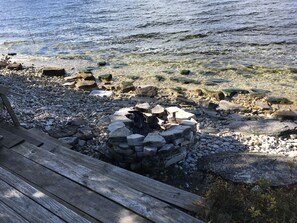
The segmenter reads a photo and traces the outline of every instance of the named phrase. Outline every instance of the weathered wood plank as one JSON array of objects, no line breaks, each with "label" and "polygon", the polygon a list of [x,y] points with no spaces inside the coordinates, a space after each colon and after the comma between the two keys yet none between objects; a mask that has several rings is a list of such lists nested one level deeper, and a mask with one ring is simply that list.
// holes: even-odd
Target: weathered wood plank
[{"label": "weathered wood plank", "polygon": [[64,222],[64,221],[29,198],[8,184],[1,180],[0,181],[0,200],[20,215],[27,219],[30,222],[42,223],[46,222],[53,223],[60,223]]},{"label": "weathered wood plank", "polygon": [[18,214],[5,204],[4,203],[0,201],[0,222],[3,223],[30,223],[27,220]]},{"label": "weathered wood plank", "polygon": [[201,222],[201,221],[159,200],[126,186],[123,184],[97,172],[89,169],[77,163],[71,161],[64,157],[50,153],[27,143],[22,144],[12,148],[16,152],[50,169],[83,185],[116,202],[151,220],[155,222]]},{"label": "weathered wood plank", "polygon": [[89,221],[82,217],[77,214],[71,210],[62,205],[55,200],[40,191],[39,191],[27,183],[23,181],[6,170],[0,167],[0,179],[16,189],[39,204],[59,217],[67,222],[80,223],[89,223]]},{"label": "weathered wood plank", "polygon": [[5,129],[5,130],[14,134],[17,135],[22,138],[29,143],[39,147],[39,146],[43,145],[43,143],[40,139],[39,141],[39,137],[33,136],[25,129],[20,126],[17,127],[8,125],[2,125],[1,128]]},{"label": "weathered wood plank", "polygon": [[32,128],[26,131],[30,132],[29,133],[37,137],[38,137],[38,139],[44,143],[44,147],[46,146],[54,148],[54,147],[61,146],[61,145],[69,149],[70,149],[73,147],[70,145],[62,142],[57,139],[50,136],[40,130],[35,128]]},{"label": "weathered wood plank", "polygon": [[7,98],[6,95],[2,94],[0,94],[0,98],[1,97],[4,104],[8,112],[12,119],[15,126],[19,126],[20,124],[17,117],[14,112],[12,108],[10,103]]},{"label": "weathered wood plank", "polygon": [[9,92],[9,88],[6,87],[2,85],[0,85],[0,94],[4,94],[4,95],[8,93]]},{"label": "weathered wood plank", "polygon": [[97,219],[101,222],[108,223],[120,222],[131,223],[137,222],[138,223],[148,223],[149,221],[125,208],[103,197],[97,193],[62,176],[34,162],[11,150],[3,149],[0,152],[0,165],[21,176],[32,184],[37,185],[49,194],[53,195],[78,208],[93,218]]},{"label": "weathered wood plank", "polygon": [[24,142],[24,139],[23,138],[16,135],[10,132],[9,132],[2,128],[2,125],[0,128],[0,135],[4,136],[3,137],[3,140],[2,138],[1,143],[4,147],[9,148],[10,148],[23,142]]},{"label": "weathered wood plank", "polygon": [[74,162],[79,163],[84,166],[119,181],[124,184],[134,189],[142,192],[184,209],[195,212],[201,210],[201,208],[208,208],[208,204],[205,198],[199,196],[160,182],[124,169],[123,169],[102,161],[63,147],[64,146],[46,147],[41,147],[51,152],[57,154],[63,155],[70,159]]}]

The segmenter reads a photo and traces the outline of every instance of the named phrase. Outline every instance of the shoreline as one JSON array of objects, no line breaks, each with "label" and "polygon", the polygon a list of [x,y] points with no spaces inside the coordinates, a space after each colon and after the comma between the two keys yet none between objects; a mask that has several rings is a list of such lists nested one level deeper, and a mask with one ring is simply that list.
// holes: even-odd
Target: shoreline
[{"label": "shoreline", "polygon": [[[169,79],[173,76],[191,79],[196,78],[190,66],[191,73],[185,76],[180,73],[183,67],[175,67],[172,73],[160,73],[165,77],[165,81],[158,81],[156,77],[161,69],[154,66],[145,67],[148,73],[143,73],[144,67],[136,69],[138,65],[127,65],[114,68],[112,63],[98,68],[92,71],[97,80],[102,74],[112,73],[112,80],[108,83],[98,82],[99,86],[109,86],[114,94],[110,97],[100,97],[90,96],[90,91],[79,90],[62,85],[67,81],[62,77],[50,77],[42,75],[42,66],[29,66],[19,71],[4,69],[0,69],[0,84],[8,86],[14,94],[9,95],[9,99],[16,114],[20,120],[22,126],[26,128],[37,128],[62,141],[69,140],[74,150],[92,157],[118,165],[108,158],[107,147],[108,132],[107,128],[110,123],[110,115],[122,108],[135,106],[140,103],[149,102],[152,106],[159,104],[163,106],[178,106],[196,115],[196,119],[199,124],[195,146],[188,150],[186,159],[161,171],[141,174],[154,178],[174,186],[202,195],[210,188],[215,180],[207,173],[199,168],[199,163],[203,158],[213,155],[218,155],[230,152],[237,154],[245,153],[252,154],[263,154],[289,158],[296,163],[297,153],[297,108],[296,103],[282,104],[270,104],[266,102],[269,96],[262,92],[238,92],[234,95],[220,98],[219,87],[228,87],[229,82],[219,83],[215,86],[205,86],[201,84],[183,84]],[[123,93],[122,81],[131,81],[135,86],[144,85],[152,85],[158,88],[158,94],[154,97],[141,97],[136,95],[135,91]],[[249,129],[241,128],[252,123],[264,123],[266,119],[273,122],[273,128],[263,128]],[[296,115],[290,120],[278,120],[275,116],[278,112],[290,110]],[[0,122],[7,122],[8,118],[7,114],[0,109]],[[293,125],[289,133],[287,128],[283,129],[277,128],[283,124]],[[233,129],[229,126],[238,122],[242,124],[237,128]],[[78,69],[68,71],[67,76],[76,74]],[[218,90],[218,91],[205,90],[206,88]]]}]

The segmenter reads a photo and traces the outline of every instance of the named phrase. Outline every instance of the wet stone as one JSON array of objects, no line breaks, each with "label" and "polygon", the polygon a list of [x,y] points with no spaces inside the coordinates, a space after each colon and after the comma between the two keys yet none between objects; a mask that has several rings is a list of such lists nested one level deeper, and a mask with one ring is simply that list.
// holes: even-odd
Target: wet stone
[{"label": "wet stone", "polygon": [[276,112],[274,115],[274,117],[280,120],[297,120],[297,113],[293,111],[278,111],[280,112]]},{"label": "wet stone", "polygon": [[158,88],[154,86],[139,86],[136,90],[136,92],[135,92],[137,96],[148,97],[153,97],[157,96],[158,92]]},{"label": "wet stone", "polygon": [[56,76],[64,76],[66,74],[65,69],[61,68],[57,68],[49,67],[48,68],[44,68],[42,71],[42,75],[51,77]]},{"label": "wet stone", "polygon": [[12,63],[7,65],[7,69],[12,70],[22,70],[23,68],[22,64],[20,63]]}]

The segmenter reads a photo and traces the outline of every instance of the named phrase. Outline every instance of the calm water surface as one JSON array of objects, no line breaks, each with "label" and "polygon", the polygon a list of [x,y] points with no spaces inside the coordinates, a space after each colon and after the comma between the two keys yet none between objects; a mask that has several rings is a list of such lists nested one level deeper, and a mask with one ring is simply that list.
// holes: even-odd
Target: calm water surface
[{"label": "calm water surface", "polygon": [[0,53],[15,52],[25,55],[70,58],[74,56],[79,56],[92,59],[104,58],[108,59],[119,58],[133,60],[158,60],[175,61],[179,60],[210,61],[214,66],[227,65],[260,65],[270,67],[297,67],[297,0],[176,0],[76,0],[0,0],[0,13],[1,17],[0,30]]}]

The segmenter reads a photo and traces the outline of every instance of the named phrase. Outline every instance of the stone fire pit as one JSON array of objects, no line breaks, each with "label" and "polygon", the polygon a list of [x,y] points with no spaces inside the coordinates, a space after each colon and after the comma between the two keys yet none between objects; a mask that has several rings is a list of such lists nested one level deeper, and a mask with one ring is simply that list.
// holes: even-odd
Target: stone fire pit
[{"label": "stone fire pit", "polygon": [[176,107],[169,107],[165,108],[159,105],[152,108],[147,102],[143,104],[139,104],[134,107],[128,108],[123,108],[115,112],[111,117],[111,122],[108,127],[109,135],[108,143],[109,149],[109,154],[113,159],[117,161],[120,166],[134,170],[144,170],[148,171],[155,168],[165,168],[184,159],[187,153],[187,148],[195,143],[197,124],[194,114],[187,112],[180,108]]}]

